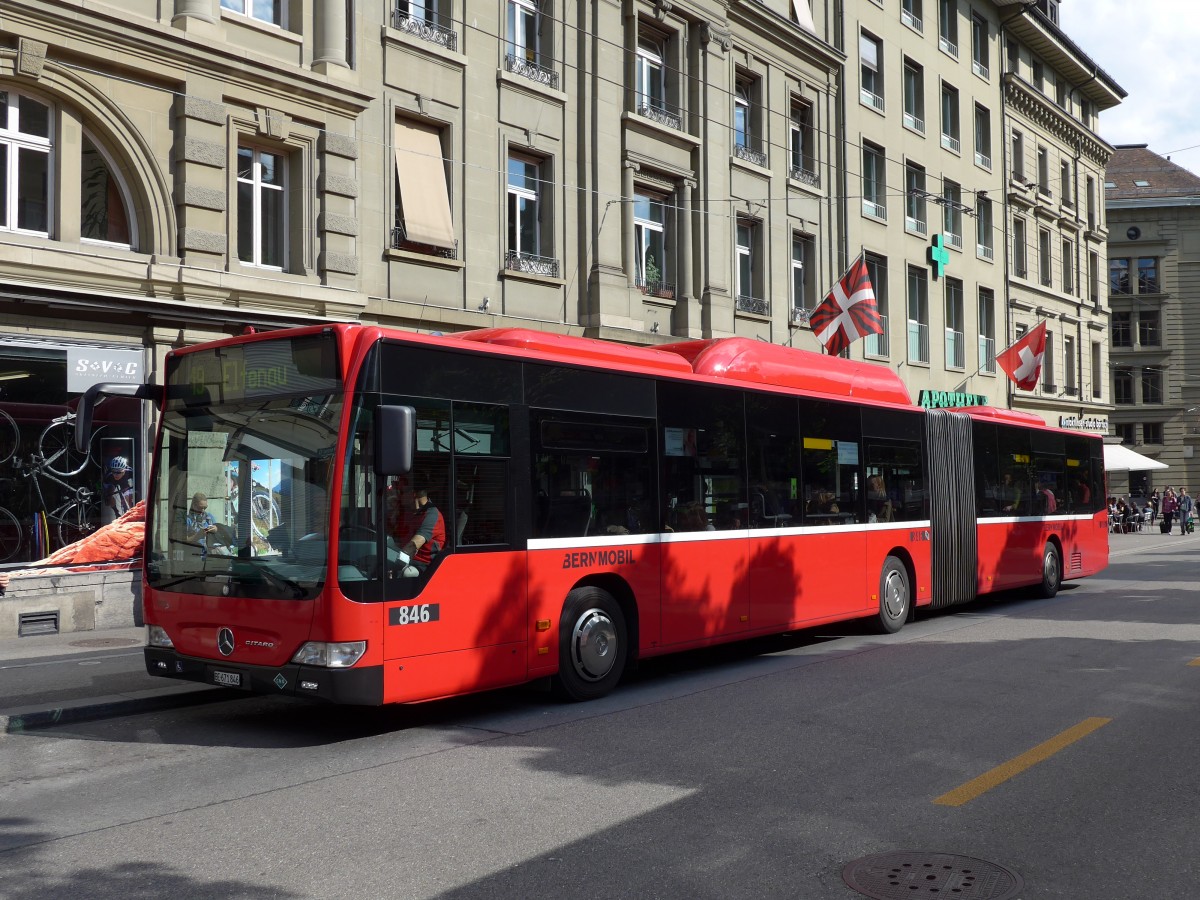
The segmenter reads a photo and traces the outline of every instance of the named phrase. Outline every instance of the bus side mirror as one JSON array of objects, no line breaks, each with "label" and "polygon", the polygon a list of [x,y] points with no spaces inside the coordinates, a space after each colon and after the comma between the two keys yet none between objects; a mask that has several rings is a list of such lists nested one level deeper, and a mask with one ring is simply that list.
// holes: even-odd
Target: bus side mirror
[{"label": "bus side mirror", "polygon": [[102,383],[91,385],[84,393],[77,405],[75,423],[75,444],[78,451],[86,455],[91,436],[94,408],[108,396],[122,396],[140,399],[156,399],[157,395],[155,386],[151,384]]},{"label": "bus side mirror", "polygon": [[399,475],[408,473],[412,469],[415,443],[415,409],[409,406],[391,405],[381,405],[377,410],[375,438],[375,470],[378,475]]}]

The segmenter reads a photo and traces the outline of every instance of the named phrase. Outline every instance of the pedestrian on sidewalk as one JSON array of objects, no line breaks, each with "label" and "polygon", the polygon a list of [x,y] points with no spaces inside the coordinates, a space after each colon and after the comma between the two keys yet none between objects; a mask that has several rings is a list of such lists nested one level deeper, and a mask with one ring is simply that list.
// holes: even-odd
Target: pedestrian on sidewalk
[{"label": "pedestrian on sidewalk", "polygon": [[1151,494],[1148,502],[1151,510],[1151,526],[1156,525],[1159,512],[1160,498],[1158,489],[1154,489]]},{"label": "pedestrian on sidewalk", "polygon": [[1171,486],[1167,486],[1164,492],[1161,505],[1161,509],[1163,521],[1160,527],[1164,534],[1170,534],[1174,522],[1174,518],[1178,505],[1174,491]]},{"label": "pedestrian on sidewalk", "polygon": [[1178,511],[1180,526],[1180,535],[1184,535],[1188,533],[1194,506],[1193,498],[1189,495],[1187,488],[1182,488],[1180,494],[1178,502],[1179,506]]}]

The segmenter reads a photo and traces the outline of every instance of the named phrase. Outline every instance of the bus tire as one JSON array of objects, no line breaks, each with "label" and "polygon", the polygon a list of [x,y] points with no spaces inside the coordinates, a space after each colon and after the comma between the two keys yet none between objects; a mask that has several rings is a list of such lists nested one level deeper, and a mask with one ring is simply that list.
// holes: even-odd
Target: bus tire
[{"label": "bus tire", "polygon": [[885,560],[881,571],[879,591],[879,613],[873,623],[878,633],[889,634],[899,632],[910,615],[911,609],[911,585],[908,570],[902,561],[895,556],[889,555]]},{"label": "bus tire", "polygon": [[628,633],[624,615],[618,603],[610,594],[600,588],[585,586],[571,591],[564,602],[559,631],[559,672],[555,682],[556,694],[571,701],[588,701],[604,696],[614,688],[622,676],[628,656]]},{"label": "bus tire", "polygon": [[1047,542],[1043,550],[1042,569],[1042,580],[1037,589],[1038,596],[1044,599],[1053,598],[1057,593],[1061,585],[1061,567],[1058,549],[1052,542]]}]

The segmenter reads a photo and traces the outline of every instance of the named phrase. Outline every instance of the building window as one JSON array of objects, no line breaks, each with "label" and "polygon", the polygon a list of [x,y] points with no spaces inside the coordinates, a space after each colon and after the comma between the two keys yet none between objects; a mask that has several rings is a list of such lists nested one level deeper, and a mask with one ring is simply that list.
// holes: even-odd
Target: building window
[{"label": "building window", "polygon": [[865,142],[863,146],[863,214],[886,220],[885,150],[881,147]]},{"label": "building window", "polygon": [[1130,405],[1134,403],[1134,382],[1132,370],[1123,368],[1114,370],[1113,383],[1114,388],[1113,395],[1113,403],[1120,405]]},{"label": "building window", "polygon": [[924,269],[916,266],[908,266],[908,356],[910,362],[929,364],[929,317],[927,276]]},{"label": "building window", "polygon": [[449,196],[449,185],[439,126],[398,118],[395,127],[396,181],[396,206],[392,248],[456,259],[457,247]]},{"label": "building window", "polygon": [[860,36],[860,73],[861,79],[860,90],[862,103],[878,110],[884,110],[882,67],[882,42],[878,39],[864,32]]},{"label": "building window", "polygon": [[667,243],[666,225],[668,208],[664,198],[656,195],[636,193],[634,199],[635,262],[635,284],[646,294],[657,297],[675,298],[675,286],[668,274]]},{"label": "building window", "polygon": [[656,110],[661,111],[665,109],[666,97],[666,85],[664,59],[664,42],[657,35],[641,34],[638,41],[637,60],[637,77],[638,109]]},{"label": "building window", "polygon": [[1019,74],[1020,65],[1020,44],[1016,39],[1009,37],[1006,42],[1006,73]]},{"label": "building window", "polygon": [[1062,289],[1064,293],[1070,294],[1074,293],[1075,288],[1074,281],[1074,261],[1075,247],[1073,242],[1069,240],[1062,240]]},{"label": "building window", "polygon": [[1143,443],[1148,445],[1151,444],[1164,444],[1162,423],[1148,423],[1143,423]]},{"label": "building window", "polygon": [[1048,198],[1052,196],[1051,187],[1049,181],[1049,153],[1047,148],[1042,146],[1038,146],[1037,153],[1037,161],[1038,187],[1039,193]]},{"label": "building window", "polygon": [[943,179],[943,231],[948,244],[957,249],[961,249],[963,245],[962,226],[962,216],[963,210],[961,186],[952,180]]},{"label": "building window", "polygon": [[945,281],[945,355],[947,368],[960,369],[965,368],[965,340],[964,327],[963,284],[961,280],[948,277]]},{"label": "building window", "polygon": [[904,62],[904,111],[903,120],[905,126],[922,133],[925,131],[924,114],[924,95],[923,68],[918,64],[906,58]]},{"label": "building window", "polygon": [[0,228],[48,236],[50,228],[50,176],[53,145],[51,108],[29,96],[0,90]]},{"label": "building window", "polygon": [[1141,309],[1138,316],[1138,341],[1140,347],[1161,347],[1161,312],[1157,310]]},{"label": "building window", "polygon": [[1064,206],[1074,208],[1074,194],[1072,182],[1071,167],[1070,162],[1063,160],[1060,166],[1060,203]]},{"label": "building window", "polygon": [[1099,254],[1094,251],[1090,251],[1088,256],[1089,268],[1088,276],[1089,284],[1089,297],[1090,301],[1094,306],[1100,304],[1100,293],[1099,289],[1100,279],[1100,265]]},{"label": "building window", "polygon": [[1055,376],[1054,332],[1047,331],[1042,374],[1042,392],[1047,393],[1056,393],[1058,389]]},{"label": "building window", "polygon": [[1122,444],[1136,445],[1136,423],[1118,423],[1114,426],[1117,434],[1120,438]]},{"label": "building window", "polygon": [[922,0],[902,0],[901,5],[901,21],[905,24],[919,32],[923,30],[923,5]]},{"label": "building window", "polygon": [[939,0],[939,48],[957,58],[958,54],[958,25],[957,0]]},{"label": "building window", "polygon": [[974,118],[975,164],[990,171],[992,167],[991,152],[990,112],[986,107],[976,104],[974,108]]},{"label": "building window", "polygon": [[[507,268],[557,276],[557,263],[550,259],[548,244],[544,237],[543,219],[546,213],[543,195],[545,180],[543,169],[546,163],[539,159],[513,154],[508,158],[507,189]],[[551,273],[543,263],[554,262]]]},{"label": "building window", "polygon": [[813,236],[793,231],[791,247],[791,304],[793,310],[804,310],[806,314],[816,306],[815,287],[815,244]]},{"label": "building window", "polygon": [[1078,396],[1078,389],[1076,371],[1076,343],[1074,337],[1064,335],[1063,339],[1064,353],[1064,391],[1067,396]]},{"label": "building window", "polygon": [[282,154],[244,145],[238,149],[237,195],[238,219],[238,257],[245,264],[281,270],[286,267],[287,227],[287,178],[285,158]]},{"label": "building window", "polygon": [[819,181],[814,150],[815,140],[814,110],[811,103],[793,97],[791,104],[791,113],[789,133],[789,148],[790,156],[789,177],[819,188]]},{"label": "building window", "polygon": [[941,142],[943,147],[957,153],[961,151],[959,115],[959,91],[951,85],[943,84],[941,92]]},{"label": "building window", "polygon": [[1102,398],[1103,379],[1101,374],[1102,372],[1102,346],[1100,342],[1094,341],[1091,346],[1091,365],[1092,391],[1093,399],[1098,399]]},{"label": "building window", "polygon": [[81,198],[80,221],[81,239],[130,248],[133,231],[130,212],[131,206],[127,198],[126,190],[109,158],[85,132],[83,136],[81,151]]},{"label": "building window", "polygon": [[1126,258],[1109,258],[1110,279],[1109,290],[1111,294],[1131,294],[1130,277],[1130,260]]},{"label": "building window", "polygon": [[762,291],[758,246],[761,235],[760,223],[754,219],[738,218],[736,228],[737,244],[736,249],[737,261],[736,270],[737,280],[736,289],[737,295],[736,306],[739,311],[768,315],[769,307]]},{"label": "building window", "polygon": [[220,0],[220,7],[241,14],[260,21],[283,27],[285,26],[284,12],[285,6],[284,0]]},{"label": "building window", "polygon": [[396,29],[441,46],[451,51],[458,51],[458,35],[453,29],[448,0],[397,0],[393,17],[393,25]]},{"label": "building window", "polygon": [[888,327],[889,304],[888,275],[886,258],[867,253],[864,258],[875,296],[883,330],[881,334],[868,334],[864,339],[864,352],[866,356],[885,357],[889,356]]},{"label": "building window", "polygon": [[972,66],[974,73],[986,79],[990,76],[990,53],[989,48],[990,38],[988,21],[978,14],[972,14]]},{"label": "building window", "polygon": [[759,86],[758,80],[746,75],[741,75],[737,78],[734,100],[734,156],[761,166],[767,165],[767,154],[760,149],[758,119],[760,112],[759,104],[756,96]]},{"label": "building window", "polygon": [[1017,129],[1013,129],[1011,133],[1011,151],[1012,177],[1014,181],[1024,183],[1025,178],[1024,157],[1025,155],[1023,133]]},{"label": "building window", "polygon": [[1159,404],[1163,403],[1162,380],[1162,375],[1159,369],[1146,367],[1142,369],[1141,375],[1142,385],[1142,404]]},{"label": "building window", "polygon": [[1131,322],[1132,316],[1130,312],[1114,311],[1111,315],[1111,322],[1110,326],[1112,347],[1129,348],[1133,347]]},{"label": "building window", "polygon": [[1013,228],[1013,264],[1014,274],[1019,277],[1026,278],[1028,273],[1027,264],[1027,249],[1026,226],[1024,219],[1014,217]]},{"label": "building window", "polygon": [[979,288],[978,303],[979,345],[979,365],[982,372],[992,374],[996,373],[995,318],[995,303],[994,292],[988,288]]},{"label": "building window", "polygon": [[1138,293],[1142,294],[1151,293],[1159,293],[1161,289],[1158,271],[1158,260],[1154,258],[1138,258]]},{"label": "building window", "polygon": [[1096,182],[1094,178],[1089,175],[1086,180],[1087,200],[1087,208],[1086,213],[1088,230],[1095,231],[1097,227],[1096,206]]},{"label": "building window", "polygon": [[1034,58],[1032,61],[1032,74],[1034,87],[1041,93],[1045,94],[1045,88],[1044,67],[1041,60]]},{"label": "building window", "polygon": [[534,0],[507,0],[506,11],[506,69],[511,72],[555,89],[559,88],[559,75],[545,63],[549,56],[548,48],[543,47],[541,31],[543,19]]},{"label": "building window", "polygon": [[1048,287],[1052,285],[1051,232],[1047,229],[1039,229],[1038,257],[1039,261],[1039,279],[1042,286]]},{"label": "building window", "polygon": [[912,162],[907,162],[905,168],[906,191],[905,206],[905,227],[907,231],[924,236],[927,232],[927,207],[926,174],[925,168]]},{"label": "building window", "polygon": [[976,202],[977,254],[979,258],[990,260],[994,259],[993,215],[991,199],[977,195]]}]

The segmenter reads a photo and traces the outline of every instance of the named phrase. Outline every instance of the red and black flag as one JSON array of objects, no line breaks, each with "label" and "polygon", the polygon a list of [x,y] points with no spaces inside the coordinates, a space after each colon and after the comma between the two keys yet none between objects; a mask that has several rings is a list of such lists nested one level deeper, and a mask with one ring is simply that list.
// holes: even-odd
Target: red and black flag
[{"label": "red and black flag", "polygon": [[864,258],[860,256],[814,311],[810,319],[812,330],[830,355],[838,354],[856,340],[868,334],[880,334],[884,331]]}]

